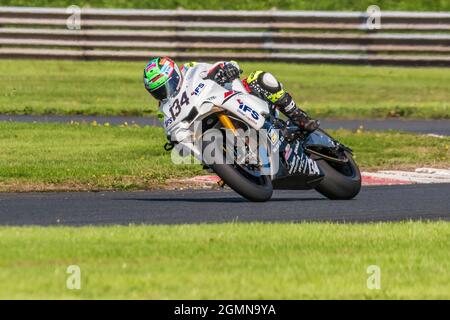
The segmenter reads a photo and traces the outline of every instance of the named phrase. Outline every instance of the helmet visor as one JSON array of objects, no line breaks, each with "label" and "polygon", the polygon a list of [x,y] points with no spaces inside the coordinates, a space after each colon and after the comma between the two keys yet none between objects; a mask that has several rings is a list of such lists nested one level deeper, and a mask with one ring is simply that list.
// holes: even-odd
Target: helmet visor
[{"label": "helmet visor", "polygon": [[178,93],[181,86],[182,80],[182,75],[177,65],[168,59],[162,62],[162,66],[158,69],[154,71],[154,75],[151,80],[146,80],[146,76],[144,72],[144,82],[148,91],[149,91],[154,98],[161,100],[169,98],[174,96]]},{"label": "helmet visor", "polygon": [[150,94],[156,99],[159,100],[163,100],[167,98],[167,91],[165,86],[164,85],[152,91],[149,90]]},{"label": "helmet visor", "polygon": [[178,94],[178,93],[180,89],[182,80],[182,76],[180,71],[177,65],[175,65],[173,69],[173,71],[171,75],[169,75],[169,79],[167,80],[165,84],[167,95],[167,97],[172,97]]}]

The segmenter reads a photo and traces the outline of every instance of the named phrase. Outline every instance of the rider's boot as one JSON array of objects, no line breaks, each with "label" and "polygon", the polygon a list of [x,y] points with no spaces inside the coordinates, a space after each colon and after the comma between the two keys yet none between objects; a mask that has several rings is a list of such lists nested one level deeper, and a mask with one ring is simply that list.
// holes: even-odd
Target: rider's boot
[{"label": "rider's boot", "polygon": [[276,105],[280,111],[284,114],[296,125],[302,130],[308,132],[312,132],[319,128],[320,124],[318,120],[311,119],[305,112],[296,106],[296,104],[292,98],[289,93],[286,92],[283,97],[278,100]]}]

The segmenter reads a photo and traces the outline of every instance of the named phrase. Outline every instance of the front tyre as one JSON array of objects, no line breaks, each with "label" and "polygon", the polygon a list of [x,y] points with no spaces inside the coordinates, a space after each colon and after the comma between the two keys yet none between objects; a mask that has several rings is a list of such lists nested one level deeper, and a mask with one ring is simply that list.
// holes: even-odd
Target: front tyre
[{"label": "front tyre", "polygon": [[229,164],[214,164],[210,167],[226,184],[236,192],[248,200],[256,202],[262,202],[270,200],[273,192],[273,188],[270,176],[262,175],[259,177],[252,177],[238,166]]},{"label": "front tyre", "polygon": [[[261,174],[261,172],[257,167],[250,165],[237,163],[236,159],[227,163],[226,154],[226,148],[227,144],[225,139],[226,135],[222,134],[219,130],[217,137],[221,137],[211,142],[205,142],[212,140],[209,138],[204,140],[203,149],[203,162],[210,167],[224,182],[227,185],[236,192],[248,200],[256,202],[262,202],[270,200],[273,192],[273,187],[270,175]],[[214,129],[206,131],[204,136],[214,136]],[[215,144],[216,147],[212,153],[211,149],[207,150],[209,143]]]},{"label": "front tyre", "polygon": [[345,157],[349,160],[345,164],[328,161],[324,159],[320,159],[316,160],[318,165],[324,174],[324,178],[315,189],[328,198],[334,200],[346,200],[354,198],[360,191],[361,187],[361,175],[359,169],[352,156],[348,151],[344,151]]}]

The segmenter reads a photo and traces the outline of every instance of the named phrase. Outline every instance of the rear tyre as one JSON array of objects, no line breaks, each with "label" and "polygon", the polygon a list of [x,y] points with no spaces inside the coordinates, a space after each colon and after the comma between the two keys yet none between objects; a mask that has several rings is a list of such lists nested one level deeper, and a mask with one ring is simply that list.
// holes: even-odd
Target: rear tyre
[{"label": "rear tyre", "polygon": [[323,179],[315,189],[328,198],[334,200],[348,200],[353,198],[360,192],[361,186],[361,175],[358,167],[350,153],[346,151],[343,152],[348,160],[347,164],[341,164],[334,162],[328,162],[324,159],[316,160],[318,165],[325,175]]}]

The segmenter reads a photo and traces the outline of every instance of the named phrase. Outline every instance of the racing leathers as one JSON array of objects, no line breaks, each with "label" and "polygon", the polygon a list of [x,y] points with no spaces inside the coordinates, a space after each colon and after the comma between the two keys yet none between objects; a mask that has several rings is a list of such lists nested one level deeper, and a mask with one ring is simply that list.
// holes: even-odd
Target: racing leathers
[{"label": "racing leathers", "polygon": [[[248,92],[265,100],[274,106],[300,128],[308,132],[316,130],[319,126],[319,121],[310,119],[306,113],[299,108],[290,94],[284,90],[282,84],[270,73],[259,70],[252,73],[241,81]],[[213,65],[208,74],[209,78],[214,80],[221,85],[239,78],[242,72],[236,62],[232,61],[228,62],[219,62]]]}]

